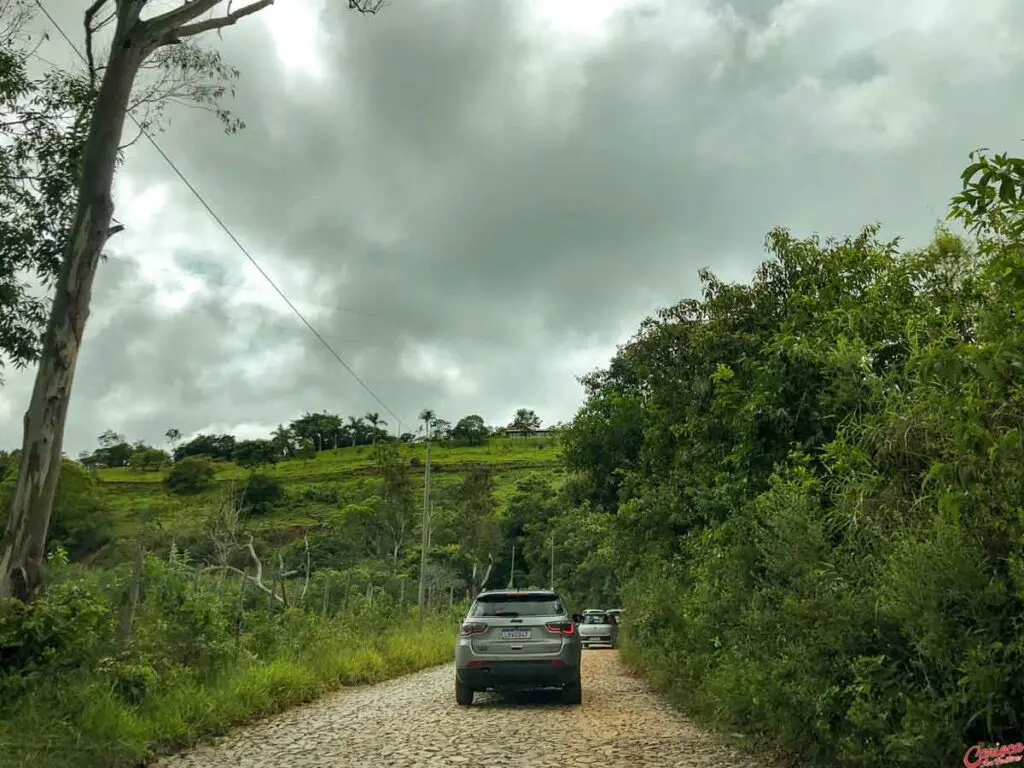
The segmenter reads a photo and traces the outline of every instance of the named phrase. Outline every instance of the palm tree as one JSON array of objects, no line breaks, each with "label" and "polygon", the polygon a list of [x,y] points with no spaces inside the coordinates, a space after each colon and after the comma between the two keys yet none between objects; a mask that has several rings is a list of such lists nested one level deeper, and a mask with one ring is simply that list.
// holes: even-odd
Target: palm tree
[{"label": "palm tree", "polygon": [[429,442],[431,427],[436,419],[436,413],[431,409],[423,409],[419,415],[419,420],[424,422],[426,430],[426,438]]},{"label": "palm tree", "polygon": [[364,422],[362,418],[349,416],[347,428],[351,436],[353,448],[357,445],[359,437],[363,434]]},{"label": "palm tree", "polygon": [[368,412],[365,417],[366,421],[371,425],[372,433],[372,440],[374,447],[381,426],[387,426],[387,421],[383,420],[377,412]]}]

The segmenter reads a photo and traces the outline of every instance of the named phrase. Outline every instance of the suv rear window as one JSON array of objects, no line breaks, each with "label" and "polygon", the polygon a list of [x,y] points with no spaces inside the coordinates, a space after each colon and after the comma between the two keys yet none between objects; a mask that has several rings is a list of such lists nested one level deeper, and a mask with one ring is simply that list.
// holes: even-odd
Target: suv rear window
[{"label": "suv rear window", "polygon": [[470,613],[471,617],[522,616],[559,616],[565,613],[564,609],[559,598],[549,595],[522,593],[496,593],[481,596],[476,600]]}]

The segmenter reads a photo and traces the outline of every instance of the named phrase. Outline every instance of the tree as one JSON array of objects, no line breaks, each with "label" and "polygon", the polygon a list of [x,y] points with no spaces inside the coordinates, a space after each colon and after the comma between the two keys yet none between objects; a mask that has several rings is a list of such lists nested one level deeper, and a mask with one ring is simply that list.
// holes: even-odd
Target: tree
[{"label": "tree", "polygon": [[279,455],[285,458],[293,456],[295,449],[295,436],[289,428],[279,424],[277,428],[271,433],[271,441]]},{"label": "tree", "polygon": [[5,203],[0,209],[0,385],[6,359],[19,369],[38,360],[40,335],[45,323],[47,311],[46,301],[31,290],[26,278],[50,289],[60,269],[60,255],[71,225],[80,158],[93,101],[86,78],[47,68],[42,76],[32,77],[27,63],[36,42],[26,36],[27,24],[34,18],[35,6],[27,0],[13,0],[0,5],[0,197]]},{"label": "tree", "polygon": [[436,413],[431,409],[423,409],[420,413],[418,419],[422,421],[424,426],[426,439],[429,440],[432,434],[432,428],[434,423],[437,419]]},{"label": "tree", "polygon": [[166,486],[170,491],[179,495],[189,495],[199,493],[209,488],[217,471],[216,467],[208,458],[197,456],[190,456],[177,461],[171,469],[165,481]]},{"label": "tree", "polygon": [[272,440],[257,439],[240,441],[235,444],[232,454],[233,460],[241,467],[250,469],[267,464],[275,464],[279,457],[279,450]]},{"label": "tree", "polygon": [[350,441],[352,448],[367,441],[366,432],[366,425],[364,421],[361,417],[348,416],[348,424],[344,426],[342,432]]},{"label": "tree", "polygon": [[107,430],[98,437],[98,441],[101,448],[108,449],[114,446],[125,442],[125,437],[121,434],[113,430]]},{"label": "tree", "polygon": [[[494,480],[488,468],[474,467],[451,492],[451,503],[454,509],[453,526],[459,547],[468,560],[474,573],[483,574],[483,564],[491,560],[502,544],[501,527],[496,514],[496,502],[494,498]],[[472,588],[476,589],[478,585],[473,583]]]},{"label": "tree", "polygon": [[366,414],[365,418],[371,427],[372,443],[375,445],[378,438],[381,434],[382,430],[381,429],[382,426],[387,426],[387,422],[380,417],[379,413],[375,412],[371,412]]},{"label": "tree", "polygon": [[177,446],[174,451],[174,460],[178,461],[188,456],[205,456],[215,460],[228,461],[232,459],[237,443],[236,439],[233,435],[227,434],[216,435],[210,434],[199,434],[188,442]]},{"label": "tree", "polygon": [[376,444],[375,451],[376,466],[381,480],[378,495],[381,499],[380,512],[382,527],[387,540],[387,549],[395,565],[399,562],[409,534],[413,526],[416,513],[416,502],[410,476],[401,458],[399,447],[394,443],[383,442]]},{"label": "tree", "polygon": [[129,465],[132,469],[142,472],[150,470],[159,470],[170,461],[170,455],[165,451],[151,447],[143,447],[133,452],[129,459]]},{"label": "tree", "polygon": [[[28,601],[41,586],[47,536],[61,460],[64,429],[78,355],[87,320],[94,277],[105,243],[119,229],[112,227],[113,208],[112,191],[115,170],[121,154],[121,140],[138,73],[148,60],[161,61],[187,75],[234,73],[220,65],[219,57],[204,56],[188,39],[229,26],[270,6],[274,0],[255,0],[232,11],[230,2],[223,16],[200,20],[201,16],[223,4],[221,0],[193,0],[144,19],[141,14],[148,0],[94,0],[85,15],[88,97],[93,104],[77,170],[77,194],[71,226],[63,240],[63,257],[43,338],[34,388],[25,418],[21,462],[7,530],[0,547],[0,598],[14,596]],[[110,21],[115,24],[105,66],[97,67],[93,53],[93,36]],[[367,14],[380,10],[379,0],[370,5],[352,0],[348,7]],[[226,92],[223,87],[198,91],[210,105]],[[230,132],[241,127],[222,110],[216,110]]]},{"label": "tree", "polygon": [[291,433],[299,440],[307,440],[318,451],[330,449],[336,446],[342,427],[341,416],[323,412],[321,413],[307,413],[292,422],[289,426]]},{"label": "tree", "polygon": [[177,443],[181,438],[181,434],[179,430],[175,428],[171,428],[165,433],[165,437],[168,443],[171,447],[172,451]]},{"label": "tree", "polygon": [[445,441],[449,439],[451,435],[451,423],[445,419],[435,418],[431,424],[431,433],[438,441]]},{"label": "tree", "polygon": [[541,425],[541,420],[533,410],[521,408],[516,411],[510,426],[511,429],[522,431],[528,435],[540,429]]},{"label": "tree", "polygon": [[242,494],[242,504],[249,510],[250,514],[261,514],[266,512],[285,498],[285,490],[278,479],[267,475],[255,473],[249,476]]},{"label": "tree", "polygon": [[478,445],[483,444],[486,440],[489,433],[482,417],[478,415],[469,415],[459,420],[451,432],[452,438],[458,441],[464,442],[470,445]]}]

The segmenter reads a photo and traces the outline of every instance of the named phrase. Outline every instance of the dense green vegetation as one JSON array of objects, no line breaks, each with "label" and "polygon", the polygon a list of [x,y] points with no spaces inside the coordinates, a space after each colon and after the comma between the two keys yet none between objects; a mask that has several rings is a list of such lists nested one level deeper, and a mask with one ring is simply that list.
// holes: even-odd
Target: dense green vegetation
[{"label": "dense green vegetation", "polygon": [[565,458],[582,502],[573,515],[588,515],[597,552],[608,552],[627,611],[629,656],[686,707],[819,766],[955,765],[975,742],[1019,742],[1024,698],[1024,418],[1024,246],[1024,159],[976,156],[951,214],[969,226],[974,241],[940,230],[925,249],[902,250],[872,227],[842,240],[799,239],[780,229],[766,238],[770,256],[749,284],[727,284],[704,271],[702,297],[681,302],[648,320],[605,369],[586,377],[587,399],[565,436]]}]

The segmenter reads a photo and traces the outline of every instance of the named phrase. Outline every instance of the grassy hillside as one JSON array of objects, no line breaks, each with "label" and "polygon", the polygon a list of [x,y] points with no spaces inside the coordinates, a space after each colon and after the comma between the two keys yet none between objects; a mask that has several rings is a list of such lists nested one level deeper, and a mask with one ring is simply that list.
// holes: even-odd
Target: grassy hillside
[{"label": "grassy hillside", "polygon": [[[213,488],[199,494],[187,496],[172,494],[163,484],[167,471],[137,471],[127,468],[100,469],[93,472],[104,507],[112,514],[115,531],[115,546],[96,556],[107,561],[112,553],[123,554],[123,549],[145,529],[154,527],[186,541],[199,534],[231,489],[241,487],[252,472],[229,462],[218,463]],[[356,446],[324,451],[308,459],[295,459],[261,467],[256,472],[280,480],[287,498],[249,524],[261,538],[283,541],[323,524],[332,512],[369,494],[379,481],[372,446]],[[557,439],[550,437],[536,438],[493,438],[479,447],[431,445],[432,488],[437,496],[458,484],[475,468],[488,468],[494,484],[493,497],[500,510],[515,491],[516,483],[530,474],[554,481],[561,472]],[[399,452],[411,479],[417,504],[422,504],[425,455],[425,445],[402,445]]]}]

